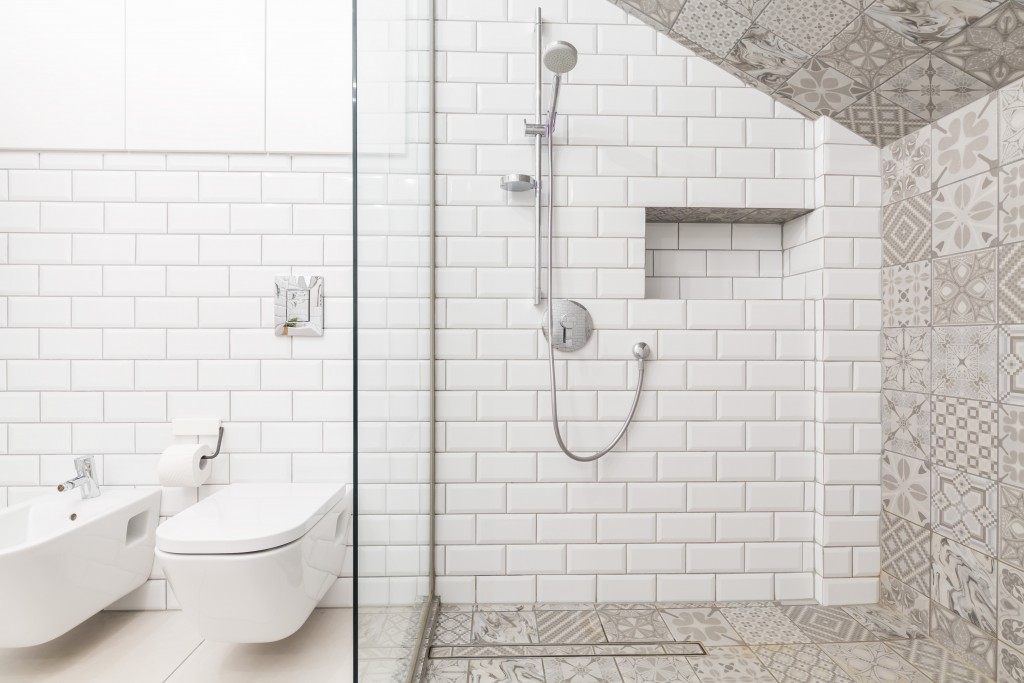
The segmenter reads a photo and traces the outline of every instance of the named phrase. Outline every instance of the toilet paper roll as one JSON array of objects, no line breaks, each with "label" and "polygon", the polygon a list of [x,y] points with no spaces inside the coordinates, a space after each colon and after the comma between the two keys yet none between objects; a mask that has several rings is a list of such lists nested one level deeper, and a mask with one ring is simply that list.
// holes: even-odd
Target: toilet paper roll
[{"label": "toilet paper roll", "polygon": [[177,487],[199,487],[209,479],[212,468],[211,461],[201,458],[212,454],[211,448],[204,444],[178,444],[168,447],[162,454],[158,462],[159,481],[162,486]]}]

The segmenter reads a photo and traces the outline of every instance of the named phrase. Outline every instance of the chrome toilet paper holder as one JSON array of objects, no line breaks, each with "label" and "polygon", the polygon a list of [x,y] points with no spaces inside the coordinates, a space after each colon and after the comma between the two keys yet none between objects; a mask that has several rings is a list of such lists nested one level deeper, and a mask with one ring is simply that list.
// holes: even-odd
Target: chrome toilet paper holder
[{"label": "chrome toilet paper holder", "polygon": [[211,460],[217,457],[220,453],[224,430],[223,425],[218,428],[218,437],[216,447],[214,451],[211,455],[205,456],[201,456],[200,460]]},{"label": "chrome toilet paper holder", "polygon": [[201,460],[212,460],[220,454],[224,432],[224,428],[220,420],[215,418],[189,417],[171,419],[172,427],[172,432],[175,437],[211,437],[217,433],[217,440],[216,447],[211,455],[201,456]]}]

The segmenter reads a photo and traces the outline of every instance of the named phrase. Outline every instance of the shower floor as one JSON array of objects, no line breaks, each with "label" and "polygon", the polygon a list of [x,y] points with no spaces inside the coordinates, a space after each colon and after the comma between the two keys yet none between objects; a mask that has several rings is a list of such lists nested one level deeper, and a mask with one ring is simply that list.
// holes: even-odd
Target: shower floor
[{"label": "shower floor", "polygon": [[966,657],[929,638],[921,628],[882,606],[822,607],[810,601],[788,602],[483,605],[442,605],[429,651],[426,683],[764,683],[891,682],[909,683],[984,682],[993,680],[959,657]]}]

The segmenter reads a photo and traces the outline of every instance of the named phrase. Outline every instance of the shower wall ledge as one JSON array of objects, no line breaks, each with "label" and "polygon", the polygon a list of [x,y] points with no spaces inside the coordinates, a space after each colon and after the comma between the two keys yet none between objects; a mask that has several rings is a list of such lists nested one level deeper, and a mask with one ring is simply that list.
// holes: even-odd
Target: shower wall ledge
[{"label": "shower wall ledge", "polygon": [[697,207],[646,207],[646,223],[768,223],[777,224],[786,222],[810,213],[813,209],[803,208]]}]

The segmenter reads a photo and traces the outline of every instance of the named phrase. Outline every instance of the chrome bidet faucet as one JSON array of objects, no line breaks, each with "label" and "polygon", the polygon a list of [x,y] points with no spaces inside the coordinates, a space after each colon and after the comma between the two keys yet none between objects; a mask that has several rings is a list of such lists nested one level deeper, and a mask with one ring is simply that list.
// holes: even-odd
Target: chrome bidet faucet
[{"label": "chrome bidet faucet", "polygon": [[65,482],[57,486],[58,491],[62,492],[78,488],[81,489],[82,498],[86,499],[98,497],[101,492],[97,481],[95,477],[95,462],[93,456],[83,456],[75,459],[76,477]]}]

